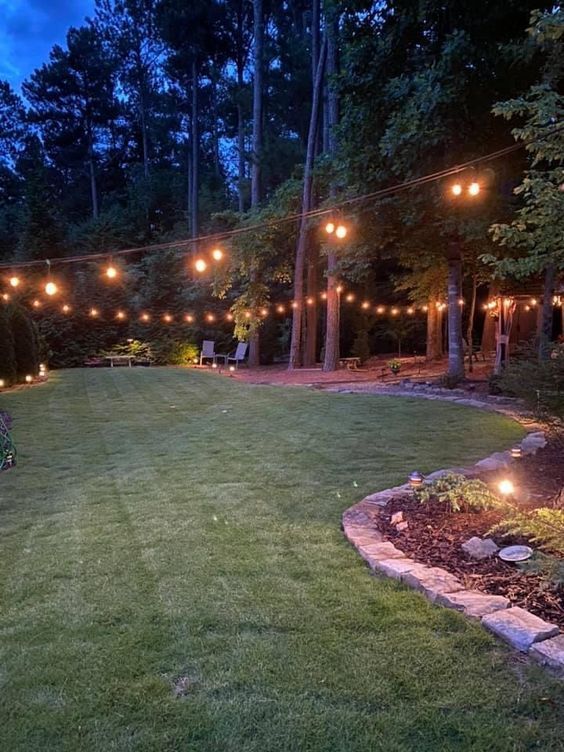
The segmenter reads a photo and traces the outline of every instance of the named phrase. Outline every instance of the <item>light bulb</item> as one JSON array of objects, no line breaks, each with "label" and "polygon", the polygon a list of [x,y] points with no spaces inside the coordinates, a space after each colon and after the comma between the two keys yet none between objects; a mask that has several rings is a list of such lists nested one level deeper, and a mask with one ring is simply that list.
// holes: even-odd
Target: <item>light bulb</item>
[{"label": "light bulb", "polygon": [[471,196],[475,196],[479,194],[480,190],[480,186],[478,182],[473,182],[469,185],[468,192]]},{"label": "light bulb", "polygon": [[195,265],[195,269],[200,273],[202,273],[206,271],[207,267],[205,260],[200,258],[196,260]]},{"label": "light bulb", "polygon": [[26,375],[25,378],[25,382],[28,383],[32,383],[33,379],[34,378],[30,375]]},{"label": "light bulb", "polygon": [[452,194],[455,196],[460,196],[462,192],[462,186],[460,183],[456,183],[452,185],[451,190]]},{"label": "light bulb", "polygon": [[163,317],[163,318],[166,323],[170,323],[172,320],[172,316],[169,314],[165,314]]},{"label": "light bulb", "polygon": [[141,320],[145,322],[147,322],[151,319],[150,318],[149,314],[145,313],[144,312],[141,316]]},{"label": "light bulb", "polygon": [[331,221],[330,221],[326,224],[325,228],[325,232],[326,230],[327,234],[332,234],[335,230],[335,224]]},{"label": "light bulb", "polygon": [[66,304],[62,306],[62,312],[65,313],[65,314],[70,312],[70,310],[71,310],[69,305]]},{"label": "light bulb", "polygon": [[19,277],[15,276],[12,276],[9,281],[11,286],[15,288],[19,286],[20,285],[20,281]]},{"label": "light bulb", "polygon": [[508,479],[504,479],[498,484],[498,488],[501,494],[505,496],[512,495],[514,492],[514,486],[512,482]]},{"label": "light bulb", "polygon": [[335,231],[336,236],[340,239],[342,239],[346,237],[347,233],[347,228],[343,225],[338,225]]},{"label": "light bulb", "polygon": [[109,265],[106,270],[106,276],[110,279],[114,279],[116,278],[118,273],[116,268],[114,266],[110,265]]},{"label": "light bulb", "polygon": [[194,317],[192,315],[188,314],[185,317],[185,321],[189,323],[191,323],[194,321]]},{"label": "light bulb", "polygon": [[214,260],[218,261],[222,260],[222,259],[224,255],[222,250],[218,248],[212,250],[212,256]]},{"label": "light bulb", "polygon": [[95,308],[91,308],[89,312],[89,315],[92,317],[97,317],[98,315],[98,310]]},{"label": "light bulb", "polygon": [[58,287],[57,286],[54,282],[50,281],[48,282],[47,282],[44,289],[45,289],[45,293],[50,296],[54,296],[58,291]]}]

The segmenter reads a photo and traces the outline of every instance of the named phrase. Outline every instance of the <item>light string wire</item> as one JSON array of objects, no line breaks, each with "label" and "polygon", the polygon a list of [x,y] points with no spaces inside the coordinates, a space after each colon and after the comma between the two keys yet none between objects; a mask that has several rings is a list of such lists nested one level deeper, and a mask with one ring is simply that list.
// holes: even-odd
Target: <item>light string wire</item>
[{"label": "light string wire", "polygon": [[[427,183],[434,182],[459,173],[480,163],[489,162],[526,147],[530,144],[545,140],[564,128],[564,122],[558,124],[541,137],[528,139],[448,168],[415,178],[369,193],[345,199],[330,206],[292,214],[267,221],[220,232],[211,233],[192,238],[124,249],[62,257],[49,260],[52,265],[59,265],[107,259],[109,257],[125,256],[140,253],[151,253],[169,250],[180,251],[193,245],[223,240],[243,234],[273,228],[285,223],[332,214],[343,208],[356,204],[386,197]],[[21,262],[0,262],[0,269],[9,269],[14,270],[45,265],[46,259]]]}]

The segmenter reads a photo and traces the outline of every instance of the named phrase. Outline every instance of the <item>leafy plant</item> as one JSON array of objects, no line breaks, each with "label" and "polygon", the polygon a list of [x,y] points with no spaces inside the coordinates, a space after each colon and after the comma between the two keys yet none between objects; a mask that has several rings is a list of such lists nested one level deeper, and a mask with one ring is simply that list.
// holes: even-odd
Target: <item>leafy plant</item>
[{"label": "leafy plant", "polygon": [[525,537],[542,548],[564,555],[564,509],[544,507],[528,511],[519,510],[512,507],[506,518],[492,528],[492,532],[498,532]]},{"label": "leafy plant", "polygon": [[489,487],[482,481],[477,479],[469,479],[460,474],[449,473],[426,485],[416,491],[416,498],[421,503],[428,503],[435,500],[449,507],[452,512],[471,511],[481,511],[501,507],[503,503],[499,497],[491,491]]},{"label": "leafy plant", "polygon": [[400,371],[401,367],[401,362],[398,360],[394,359],[390,361],[389,360],[388,365],[390,369],[393,373],[397,373]]}]

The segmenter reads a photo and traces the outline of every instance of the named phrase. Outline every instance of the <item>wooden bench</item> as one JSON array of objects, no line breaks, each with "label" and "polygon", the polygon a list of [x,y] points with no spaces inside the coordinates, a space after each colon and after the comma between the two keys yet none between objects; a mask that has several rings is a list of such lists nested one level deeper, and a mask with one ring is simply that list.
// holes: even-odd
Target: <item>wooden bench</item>
[{"label": "wooden bench", "polygon": [[360,357],[348,357],[346,358],[339,358],[339,366],[343,368],[347,368],[349,370],[356,370],[360,365]]}]

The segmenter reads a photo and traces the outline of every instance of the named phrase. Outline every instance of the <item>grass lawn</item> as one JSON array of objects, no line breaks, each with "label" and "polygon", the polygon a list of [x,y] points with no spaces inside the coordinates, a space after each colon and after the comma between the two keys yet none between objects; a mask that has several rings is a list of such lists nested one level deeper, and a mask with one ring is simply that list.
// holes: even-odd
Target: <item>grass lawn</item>
[{"label": "grass lawn", "polygon": [[435,402],[244,385],[214,374],[176,369],[117,369],[56,372],[45,386],[1,395],[0,406],[14,414],[20,466],[0,477],[0,750],[7,752],[67,751],[300,752],[507,752],[563,750],[564,687],[455,612],[435,607],[399,584],[373,577],[339,532],[340,512],[366,494],[399,482],[414,468],[425,471],[478,458],[509,445],[522,434],[518,425],[499,416]]}]

